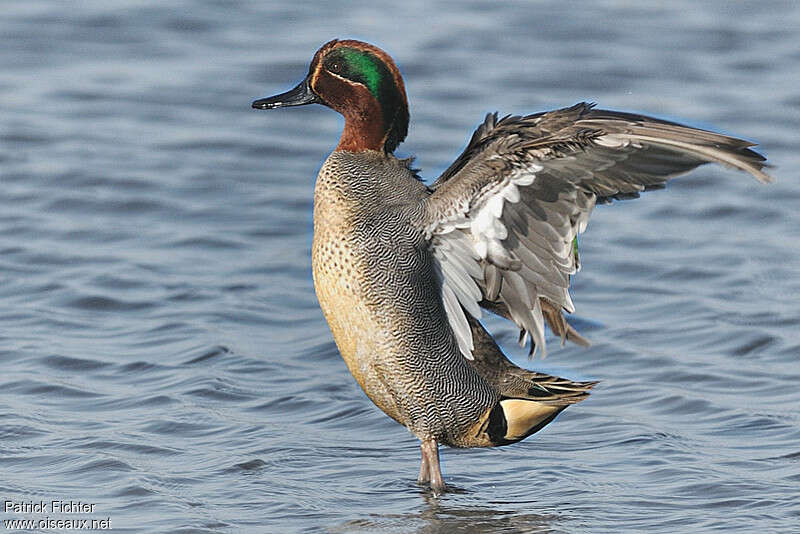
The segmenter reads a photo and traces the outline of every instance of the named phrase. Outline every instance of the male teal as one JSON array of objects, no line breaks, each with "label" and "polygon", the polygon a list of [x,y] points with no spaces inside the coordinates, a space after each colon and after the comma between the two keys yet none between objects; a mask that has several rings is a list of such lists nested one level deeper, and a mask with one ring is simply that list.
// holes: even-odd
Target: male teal
[{"label": "male teal", "polygon": [[637,114],[598,110],[586,102],[553,111],[524,116],[487,115],[460,156],[428,187],[407,160],[395,158],[394,151],[408,133],[409,113],[403,78],[390,56],[371,44],[353,40],[332,40],[314,54],[307,76],[294,90],[253,102],[253,108],[268,109],[318,103],[342,113],[346,122],[338,144],[318,173],[314,196],[313,278],[318,299],[342,358],[365,394],[386,414],[409,429],[421,442],[420,484],[429,484],[436,495],[446,489],[439,463],[438,444],[454,447],[488,447],[512,444],[540,430],[568,406],[586,398],[595,382],[579,382],[526,370],[511,363],[479,321],[483,308],[508,319],[520,327],[520,342],[545,353],[545,321],[560,339],[590,345],[564,318],[575,310],[569,292],[570,278],[580,267],[576,241],[596,203],[638,196],[641,191],[662,187],[667,180],[710,161],[747,172],[762,182],[769,182],[763,157],[749,148],[753,143]]}]

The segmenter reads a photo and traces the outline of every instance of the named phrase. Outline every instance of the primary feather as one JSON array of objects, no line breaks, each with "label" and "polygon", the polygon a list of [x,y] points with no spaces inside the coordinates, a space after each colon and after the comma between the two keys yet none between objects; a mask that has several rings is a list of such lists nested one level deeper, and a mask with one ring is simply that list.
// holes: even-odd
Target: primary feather
[{"label": "primary feather", "polygon": [[[582,103],[568,108],[523,117],[488,114],[456,161],[434,182],[419,224],[430,238],[435,257],[439,264],[443,292],[449,301],[448,318],[465,356],[472,358],[468,348],[473,345],[463,309],[476,317],[476,304],[500,313],[520,326],[522,342],[531,338],[531,355],[539,346],[545,355],[544,320],[563,339],[587,343],[565,320],[560,310],[575,311],[569,294],[570,276],[580,268],[575,243],[576,236],[584,231],[593,208],[598,202],[637,197],[640,192],[662,187],[667,180],[710,161],[747,172],[762,182],[770,182],[763,156],[750,149],[750,142],[641,115],[594,109],[592,104]],[[467,276],[474,280],[475,286],[466,283]],[[475,295],[474,287],[479,287],[482,294]]]}]

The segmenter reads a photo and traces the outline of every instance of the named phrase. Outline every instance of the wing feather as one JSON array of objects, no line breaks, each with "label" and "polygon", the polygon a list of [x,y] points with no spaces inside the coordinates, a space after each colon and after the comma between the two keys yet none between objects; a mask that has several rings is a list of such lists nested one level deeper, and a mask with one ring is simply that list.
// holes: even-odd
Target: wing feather
[{"label": "wing feather", "polygon": [[442,297],[450,325],[465,357],[472,359],[473,341],[466,313],[479,319],[481,305],[510,319],[521,328],[521,342],[531,339],[531,355],[539,346],[545,354],[544,320],[563,338],[582,344],[588,343],[565,320],[561,311],[575,311],[569,292],[570,277],[580,268],[575,239],[585,228],[595,203],[638,196],[643,191],[663,187],[667,180],[705,163],[714,162],[750,173],[761,182],[770,182],[764,157],[748,148],[754,144],[731,137],[641,115],[593,109],[591,104],[580,103],[569,108],[524,117],[487,115],[460,156],[432,185],[432,194],[425,199],[418,224],[428,237],[442,288]]}]

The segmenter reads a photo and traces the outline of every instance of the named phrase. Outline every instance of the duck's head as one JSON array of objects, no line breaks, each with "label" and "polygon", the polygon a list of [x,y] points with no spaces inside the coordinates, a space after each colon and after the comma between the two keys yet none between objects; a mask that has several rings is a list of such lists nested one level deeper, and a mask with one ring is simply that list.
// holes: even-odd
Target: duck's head
[{"label": "duck's head", "polygon": [[404,84],[400,73],[390,56],[380,49],[367,43],[354,40],[332,40],[321,47],[314,56],[307,77],[294,88],[282,94],[254,101],[252,107],[258,109],[271,109],[317,103],[325,105],[341,113],[345,118],[345,127],[336,150],[351,151],[377,150],[392,153],[407,134],[409,116]]}]

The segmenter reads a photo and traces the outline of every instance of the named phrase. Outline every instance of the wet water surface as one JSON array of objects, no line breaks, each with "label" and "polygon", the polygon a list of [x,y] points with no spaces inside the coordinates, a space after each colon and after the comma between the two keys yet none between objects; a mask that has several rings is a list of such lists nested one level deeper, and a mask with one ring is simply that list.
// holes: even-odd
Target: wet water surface
[{"label": "wet water surface", "polygon": [[[13,502],[72,500],[96,505],[90,514],[0,512],[2,519],[107,518],[119,532],[678,532],[733,531],[796,532],[800,521],[800,342],[798,306],[800,299],[800,150],[800,9],[793,2],[674,2],[665,7],[625,1],[590,3],[578,9],[561,2],[319,3],[234,1],[74,3],[6,0],[0,28],[0,497]],[[443,450],[444,479],[458,491],[436,498],[415,484],[419,458],[418,440],[375,408],[348,374],[317,305],[310,277],[311,207],[314,175],[339,136],[342,119],[320,105],[265,113],[249,109],[253,99],[287,90],[304,76],[313,51],[333,36],[372,40],[394,55],[406,79],[412,114],[411,134],[398,153],[414,154],[425,178],[433,179],[454,159],[485,112],[526,113],[591,100],[606,108],[643,112],[756,140],[775,167],[776,184],[762,186],[744,174],[707,166],[639,200],[598,207],[580,244],[584,270],[574,278],[575,326],[595,343],[590,349],[552,344],[549,358],[528,363],[509,324],[487,321],[517,363],[571,378],[602,380],[590,398],[523,443],[496,450]]]}]

